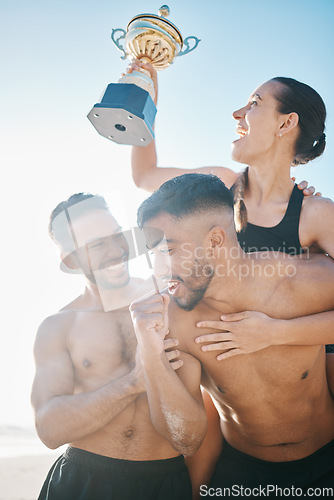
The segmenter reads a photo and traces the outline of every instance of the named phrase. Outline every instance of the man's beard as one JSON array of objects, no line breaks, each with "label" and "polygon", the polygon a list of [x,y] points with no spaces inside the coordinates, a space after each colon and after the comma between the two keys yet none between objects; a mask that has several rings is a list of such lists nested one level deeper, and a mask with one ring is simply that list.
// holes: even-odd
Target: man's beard
[{"label": "man's beard", "polygon": [[[212,272],[209,276],[205,276],[205,281],[200,288],[196,289],[191,288],[186,286],[185,282],[183,281],[185,287],[188,292],[188,294],[186,297],[182,298],[175,297],[175,301],[178,307],[186,311],[190,311],[194,309],[203,298],[209,286],[214,275],[214,270],[212,267]],[[202,268],[203,269],[204,265]]]},{"label": "man's beard", "polygon": [[207,287],[196,290],[192,290],[190,297],[182,298],[181,299],[175,298],[175,301],[179,308],[180,308],[186,311],[190,311],[194,309],[204,296],[207,289]]}]

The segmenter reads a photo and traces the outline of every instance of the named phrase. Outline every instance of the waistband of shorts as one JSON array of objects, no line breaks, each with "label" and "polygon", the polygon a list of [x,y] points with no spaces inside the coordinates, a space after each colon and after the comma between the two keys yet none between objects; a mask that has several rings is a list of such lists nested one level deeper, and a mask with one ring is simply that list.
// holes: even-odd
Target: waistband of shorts
[{"label": "waistband of shorts", "polygon": [[186,470],[184,458],[182,455],[172,458],[159,460],[136,461],[119,459],[96,454],[74,447],[68,447],[62,456],[67,460],[86,467],[103,472],[111,472],[120,474],[143,475],[157,475],[174,473]]},{"label": "waistband of shorts", "polygon": [[324,460],[324,461],[333,459],[334,445],[334,440],[330,441],[325,445],[311,454],[303,458],[297,460],[287,461],[283,461],[275,462],[264,460],[258,458],[247,454],[238,450],[232,446],[224,439],[223,445],[222,456],[225,458],[235,458],[239,460],[242,460],[247,463],[254,462],[260,465],[264,465],[269,466],[272,468],[290,468],[294,466],[299,467],[299,466],[304,467],[303,466],[316,460]]}]

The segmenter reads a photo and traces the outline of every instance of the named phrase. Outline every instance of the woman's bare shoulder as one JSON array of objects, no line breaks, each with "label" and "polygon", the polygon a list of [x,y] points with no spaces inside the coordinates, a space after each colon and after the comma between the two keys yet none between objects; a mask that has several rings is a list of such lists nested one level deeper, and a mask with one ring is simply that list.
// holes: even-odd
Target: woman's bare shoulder
[{"label": "woman's bare shoulder", "polygon": [[309,247],[314,246],[327,253],[333,258],[334,256],[334,203],[331,199],[317,196],[304,197],[301,214],[299,232],[300,239],[302,247]]},{"label": "woman's bare shoulder", "polygon": [[310,196],[304,197],[302,208],[302,212],[301,214],[303,218],[307,218],[309,220],[316,221],[325,216],[334,215],[334,202],[330,198],[326,198],[321,196],[314,196]]}]

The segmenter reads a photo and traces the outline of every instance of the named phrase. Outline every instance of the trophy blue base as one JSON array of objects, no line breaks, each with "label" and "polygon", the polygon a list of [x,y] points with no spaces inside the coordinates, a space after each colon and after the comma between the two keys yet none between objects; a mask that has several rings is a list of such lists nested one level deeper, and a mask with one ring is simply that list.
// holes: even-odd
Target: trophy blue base
[{"label": "trophy blue base", "polygon": [[100,103],[95,104],[95,105],[87,116],[99,134],[117,143],[140,146],[145,146],[151,142],[154,138],[153,125],[156,113],[156,107],[151,97],[148,92],[134,84],[112,83],[107,88]]}]

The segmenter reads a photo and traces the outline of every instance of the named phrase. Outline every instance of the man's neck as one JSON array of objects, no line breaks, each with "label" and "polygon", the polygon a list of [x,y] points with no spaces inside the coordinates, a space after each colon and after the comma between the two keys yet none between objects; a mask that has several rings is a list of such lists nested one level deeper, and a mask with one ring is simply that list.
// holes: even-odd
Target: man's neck
[{"label": "man's neck", "polygon": [[263,262],[255,256],[257,254],[247,254],[241,251],[240,257],[236,258],[229,257],[220,262],[216,267],[215,273],[208,290],[203,300],[209,306],[219,311],[226,311],[226,308],[236,311],[250,309],[256,304],[259,293],[259,287],[263,290],[268,281],[264,282],[262,274],[263,266]]},{"label": "man's neck", "polygon": [[144,280],[134,278],[130,278],[128,283],[125,285],[120,287],[107,289],[97,285],[88,281],[86,285],[84,296],[89,304],[93,307],[103,310],[106,312],[120,309],[126,307],[128,308],[132,301],[143,295],[152,289],[149,282],[145,282]]},{"label": "man's neck", "polygon": [[87,306],[91,308],[104,310],[103,309],[103,307],[99,292],[97,286],[88,281],[87,281],[84,292],[82,296],[82,298]]}]

